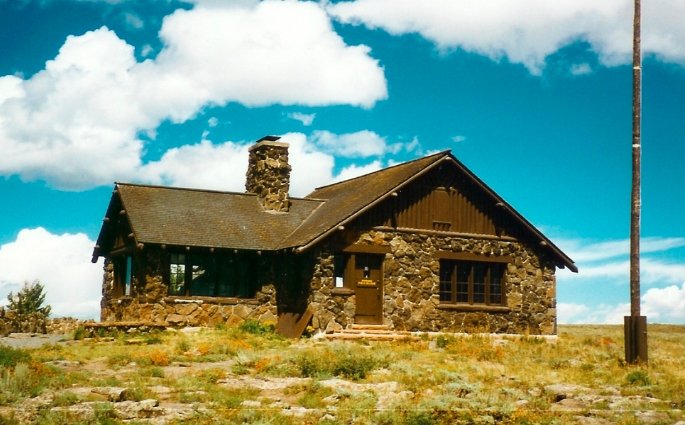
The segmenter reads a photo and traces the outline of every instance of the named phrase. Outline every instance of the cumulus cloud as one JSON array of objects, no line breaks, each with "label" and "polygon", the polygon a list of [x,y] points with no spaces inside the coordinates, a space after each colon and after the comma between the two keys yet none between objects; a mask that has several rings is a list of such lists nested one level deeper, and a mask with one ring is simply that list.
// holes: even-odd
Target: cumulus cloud
[{"label": "cumulus cloud", "polygon": [[413,138],[410,142],[406,143],[401,142],[389,143],[385,137],[369,130],[363,130],[351,133],[337,134],[323,130],[312,132],[311,139],[314,144],[323,151],[328,152],[337,156],[351,158],[362,158],[374,156],[381,156],[389,154],[396,154],[403,150],[406,152],[413,152],[419,149],[420,145],[417,138]]},{"label": "cumulus cloud", "polygon": [[89,261],[95,242],[82,233],[73,234],[67,233],[58,235],[39,227],[32,229],[24,229],[19,232],[16,240],[0,246],[0,269],[2,273],[0,280],[0,299],[6,300],[8,293],[20,290],[24,282],[40,281],[45,287],[46,303],[52,305],[52,316],[69,316],[83,318],[98,318],[102,279],[102,266],[101,261],[94,265]]},{"label": "cumulus cloud", "polygon": [[328,152],[344,157],[365,157],[383,155],[389,148],[385,138],[372,131],[366,130],[362,130],[357,132],[344,134],[335,134],[328,131],[315,131],[311,137],[315,145]]},{"label": "cumulus cloud", "polygon": [[[556,241],[559,246],[578,262],[599,261],[628,255],[630,247],[630,239],[599,241],[591,241],[580,239],[569,239],[559,238]],[[676,248],[685,247],[685,238],[677,237],[648,237],[640,239],[641,254],[667,251]]]},{"label": "cumulus cloud", "polygon": [[[170,149],[157,161],[150,162],[143,167],[139,178],[157,184],[241,192],[245,190],[244,184],[247,167],[248,148],[252,145],[253,141],[226,142],[214,144],[206,139],[197,144]],[[377,160],[365,165],[352,164],[335,173],[335,156],[322,150],[302,133],[283,134],[280,140],[289,144],[289,161],[292,167],[290,193],[294,196],[304,196],[317,187],[378,170],[383,165]]]},{"label": "cumulus cloud", "polygon": [[316,114],[315,113],[307,114],[299,112],[293,112],[288,114],[288,117],[297,121],[301,122],[303,126],[311,126],[316,116]]},{"label": "cumulus cloud", "polygon": [[[629,62],[632,45],[632,0],[606,0],[602,1],[584,0],[569,1],[525,0],[514,1],[504,0],[395,0],[390,8],[385,0],[354,0],[327,5],[330,13],[343,23],[362,24],[372,28],[381,28],[392,34],[416,33],[436,44],[443,52],[458,48],[484,55],[495,60],[506,58],[511,62],[524,64],[533,74],[541,73],[547,56],[579,39],[589,43],[604,65],[614,65]],[[643,3],[642,45],[644,53],[654,55],[663,60],[685,65],[685,28],[682,24],[682,17],[685,13],[685,2],[670,0],[657,0]]]},{"label": "cumulus cloud", "polygon": [[380,161],[377,160],[365,165],[357,165],[353,164],[342,169],[338,175],[334,177],[334,182],[337,182],[349,179],[370,173],[381,169],[382,165]]},{"label": "cumulus cloud", "polygon": [[204,106],[237,102],[250,106],[277,104],[323,105],[340,104],[368,107],[387,96],[384,72],[366,46],[348,46],[335,32],[326,13],[315,3],[265,1],[260,3],[246,2],[223,7],[218,4],[200,4],[191,10],[178,10],[165,18],[160,32],[163,48],[155,58],[137,62],[132,47],[106,27],[78,36],[69,36],[55,58],[47,62],[45,69],[27,79],[11,76],[0,77],[0,175],[18,174],[24,180],[44,179],[56,188],[81,189],[109,183],[113,180],[130,179],[141,174],[144,144],[137,135],[144,131],[151,135],[163,119],[178,123],[192,118]]},{"label": "cumulus cloud", "polygon": [[589,306],[584,304],[568,303],[559,303],[557,308],[558,312],[558,322],[565,324],[622,324],[625,316],[630,314],[630,304],[626,303],[613,305],[607,304],[601,304],[594,306]]},{"label": "cumulus cloud", "polygon": [[651,288],[646,292],[642,298],[643,304],[643,314],[649,317],[653,321],[660,322],[682,322],[685,318],[685,282],[679,286],[673,285],[662,288]]},{"label": "cumulus cloud", "polygon": [[[585,303],[559,302],[558,307],[560,323],[623,323],[623,317],[631,312],[629,303],[607,304],[604,297],[607,291],[614,291],[619,287],[623,287],[627,298],[630,278],[629,239],[590,242],[578,239],[557,239],[558,245],[578,263],[579,273],[571,273],[564,269],[558,272],[557,277],[559,287],[576,288],[581,291],[585,288],[594,288],[584,294]],[[643,290],[641,300],[643,314],[647,315],[650,321],[669,323],[684,323],[685,313],[680,313],[685,307],[685,284],[680,287],[681,283],[685,281],[685,263],[677,252],[685,246],[685,238],[672,237],[668,238],[650,237],[641,240],[640,280]]]}]

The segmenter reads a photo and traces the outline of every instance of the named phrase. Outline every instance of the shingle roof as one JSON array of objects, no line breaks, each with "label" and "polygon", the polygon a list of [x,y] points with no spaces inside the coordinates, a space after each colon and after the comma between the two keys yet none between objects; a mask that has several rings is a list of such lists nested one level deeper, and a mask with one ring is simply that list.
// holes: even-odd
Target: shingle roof
[{"label": "shingle roof", "polygon": [[291,199],[291,207],[289,213],[264,212],[256,195],[238,193],[127,184],[118,183],[116,187],[132,228],[136,242],[175,245],[260,250],[272,250],[280,247],[284,235],[288,235],[306,219],[322,202],[308,199]]},{"label": "shingle roof", "polygon": [[[448,151],[444,151],[355,178],[318,188],[304,198],[290,198],[291,205],[288,214],[263,211],[256,195],[250,194],[117,183],[116,188],[131,225],[136,242],[173,245],[257,250],[276,250],[288,248],[303,250],[317,243],[341,226],[351,221],[399,189],[430,170],[442,161],[450,161],[469,179],[505,208],[514,220],[544,247],[552,252],[562,264],[577,272],[574,262],[538,230],[460,162]],[[99,256],[102,243],[105,239],[106,229],[104,224],[93,257]]]},{"label": "shingle roof", "polygon": [[338,183],[318,188],[305,197],[309,199],[320,199],[326,201],[300,226],[287,239],[286,244],[290,246],[303,246],[314,243],[324,237],[340,225],[346,223],[389,195],[400,186],[422,174],[446,157],[451,155],[446,151],[411,161]]}]

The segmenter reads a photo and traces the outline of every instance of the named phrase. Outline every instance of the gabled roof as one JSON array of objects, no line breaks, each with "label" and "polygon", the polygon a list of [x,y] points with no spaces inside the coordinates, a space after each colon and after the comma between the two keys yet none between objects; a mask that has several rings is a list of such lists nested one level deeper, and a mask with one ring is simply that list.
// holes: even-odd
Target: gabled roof
[{"label": "gabled roof", "polygon": [[286,245],[305,247],[311,246],[333,232],[338,226],[343,225],[355,218],[390,195],[400,187],[431,169],[436,164],[440,162],[450,152],[442,152],[397,165],[358,177],[315,189],[312,193],[306,196],[307,199],[319,199],[325,201],[311,216],[288,237]]},{"label": "gabled roof", "polygon": [[545,249],[549,250],[559,260],[559,265],[567,267],[573,272],[577,272],[577,268],[572,260],[551,241],[488,186],[452,155],[450,151],[443,151],[432,155],[384,169],[349,180],[318,188],[305,198],[326,200],[318,209],[287,238],[287,245],[298,246],[303,250],[315,244],[336,230],[339,226],[343,226],[358,217],[366,211],[409,184],[415,179],[442,163],[447,162],[451,163],[469,180],[488,195],[494,204],[501,206],[518,225]]},{"label": "gabled roof", "polygon": [[[285,235],[292,233],[323,201],[291,198],[291,205],[289,213],[278,213],[263,211],[256,195],[240,193],[116,183],[115,191],[107,215],[118,214],[120,211],[110,211],[113,205],[120,205],[128,219],[136,243],[146,243],[198,247],[208,247],[259,250],[274,250],[279,248]],[[105,222],[98,239],[98,246],[103,247],[108,229]],[[94,256],[101,255],[97,247]]]},{"label": "gabled roof", "polygon": [[[510,217],[533,241],[537,241],[543,250],[548,250],[557,260],[558,265],[577,271],[574,262],[536,228],[459,161],[448,150],[383,169],[366,175],[318,188],[304,198],[290,198],[291,205],[288,213],[264,212],[256,195],[250,194],[117,183],[108,214],[119,213],[111,210],[120,202],[128,217],[136,243],[142,243],[257,250],[275,250],[295,248],[299,251],[306,250],[406,186],[441,163],[450,163],[468,180],[490,197],[493,203],[503,208]],[[107,236],[107,224],[103,224],[93,256],[98,257]]]}]

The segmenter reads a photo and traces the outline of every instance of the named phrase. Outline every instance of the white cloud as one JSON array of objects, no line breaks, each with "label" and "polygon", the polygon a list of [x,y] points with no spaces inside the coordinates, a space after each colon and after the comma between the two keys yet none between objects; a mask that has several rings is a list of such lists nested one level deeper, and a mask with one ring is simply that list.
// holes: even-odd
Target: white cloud
[{"label": "white cloud", "polygon": [[313,131],[310,137],[314,145],[323,151],[337,156],[349,158],[364,158],[374,156],[383,156],[389,154],[396,154],[401,151],[410,152],[414,152],[420,150],[420,144],[417,137],[412,138],[410,142],[406,143],[402,142],[388,143],[387,138],[369,130],[363,130],[351,133],[337,134],[324,130]]},{"label": "white cloud", "polygon": [[[685,323],[685,282],[680,285],[672,285],[661,288],[650,288],[641,296],[641,314],[647,317],[649,323]],[[557,307],[559,323],[572,324],[622,324],[624,316],[630,315],[630,303],[624,303],[613,305],[601,303],[595,306],[586,304],[572,303],[559,303]]]},{"label": "white cloud", "polygon": [[[579,239],[568,239],[560,238],[555,240],[558,246],[577,262],[594,262],[628,255],[630,247],[630,239],[602,241],[590,241]],[[664,238],[654,237],[642,238],[640,242],[640,249],[642,254],[661,252],[685,246],[685,238],[677,237]]]},{"label": "white cloud", "polygon": [[607,304],[601,304],[594,306],[589,306],[584,304],[564,303],[558,303],[558,322],[565,324],[622,324],[625,316],[630,314],[630,304],[626,303],[613,305]]},{"label": "white cloud", "polygon": [[[524,64],[532,73],[541,73],[548,55],[577,40],[586,40],[598,54],[601,62],[609,66],[629,62],[632,45],[632,0],[567,0],[559,1],[537,0],[395,0],[390,8],[385,0],[356,0],[327,5],[329,12],[342,22],[365,25],[372,28],[381,28],[392,34],[417,33],[436,44],[443,51],[458,48],[484,55],[498,61],[505,57],[511,62]],[[643,3],[642,44],[644,53],[655,55],[664,60],[685,65],[685,27],[682,23],[682,17],[685,13],[685,2],[670,0],[657,0]]]},{"label": "white cloud", "polygon": [[590,74],[592,70],[591,66],[587,63],[582,63],[578,64],[575,64],[571,66],[570,73],[573,75],[578,76]]},{"label": "white cloud", "polygon": [[128,28],[136,30],[141,30],[144,26],[144,21],[137,14],[130,12],[125,12],[123,16],[124,22]]},{"label": "white cloud", "polygon": [[67,233],[59,235],[51,233],[43,228],[39,227],[32,229],[24,229],[19,232],[15,241],[0,246],[0,297],[6,299],[8,293],[19,291],[25,281],[31,282],[37,279],[45,286],[46,304],[52,305],[52,316],[69,316],[83,318],[99,318],[102,278],[102,261],[92,265],[90,259],[95,242],[82,233],[72,234]]},{"label": "white cloud", "polygon": [[362,157],[377,156],[385,154],[390,149],[385,138],[370,130],[362,130],[357,132],[344,134],[335,134],[328,131],[315,131],[311,136],[313,143],[322,149],[333,154],[345,157]]},{"label": "white cloud", "polygon": [[643,303],[642,314],[647,316],[652,321],[665,323],[682,322],[685,318],[685,282],[680,286],[674,285],[662,288],[651,288],[643,295],[642,299]]},{"label": "white cloud", "polygon": [[349,179],[370,173],[381,169],[382,165],[380,161],[377,160],[365,165],[351,165],[342,169],[338,175],[334,179],[335,182],[337,182]]},{"label": "white cloud", "polygon": [[182,122],[193,117],[203,106],[238,102],[250,106],[280,104],[320,105],[343,104],[368,107],[387,96],[384,72],[365,46],[348,46],[334,31],[326,13],[316,3],[266,1],[221,7],[218,2],[209,9],[202,4],[191,10],[178,10],[165,18],[160,33],[164,46],[154,60],[136,61],[133,48],[106,27],[78,36],[69,36],[56,58],[47,62],[45,69],[26,80],[11,75],[0,78],[0,175],[18,175],[25,180],[44,179],[57,188],[80,189],[132,178],[141,174],[143,143],[136,135],[141,131],[152,135],[161,121]]},{"label": "white cloud", "polygon": [[295,120],[300,122],[305,126],[311,126],[316,116],[316,114],[315,113],[309,114],[307,114],[299,112],[293,112],[288,114],[288,117]]},{"label": "white cloud", "polygon": [[[607,298],[613,299],[618,287],[628,298],[630,275],[629,248],[629,239],[594,242],[589,242],[582,240],[558,239],[559,246],[578,262],[579,273],[572,273],[561,269],[557,274],[557,281],[560,288],[566,286],[579,294],[573,299],[558,303],[559,323],[623,323],[623,317],[631,312],[629,303],[606,304]],[[641,240],[640,281],[643,289],[641,300],[643,313],[651,322],[674,323],[685,323],[685,313],[679,313],[685,306],[685,284],[681,289],[678,285],[685,281],[685,264],[678,252],[685,244],[685,238],[672,237],[668,238],[650,237]]]},{"label": "white cloud", "polygon": [[[247,167],[248,149],[254,142],[227,142],[216,144],[204,140],[200,143],[171,149],[164,154],[160,160],[149,163],[141,169],[141,179],[155,184],[243,192]],[[380,162],[376,161],[363,166],[351,165],[343,169],[338,175],[334,174],[335,159],[332,155],[321,150],[301,133],[289,133],[282,136],[280,140],[289,144],[289,161],[292,167],[290,191],[290,195],[301,197],[311,192],[314,188],[380,169]]]},{"label": "white cloud", "polygon": [[197,144],[186,145],[168,150],[159,160],[148,163],[141,170],[140,179],[155,184],[243,192],[244,188],[244,180],[247,167],[248,150],[249,144],[239,144],[231,142],[215,145],[209,141],[204,140]]},{"label": "white cloud", "polygon": [[451,140],[456,143],[460,143],[466,140],[466,137],[462,135],[456,135],[452,137],[451,136]]}]

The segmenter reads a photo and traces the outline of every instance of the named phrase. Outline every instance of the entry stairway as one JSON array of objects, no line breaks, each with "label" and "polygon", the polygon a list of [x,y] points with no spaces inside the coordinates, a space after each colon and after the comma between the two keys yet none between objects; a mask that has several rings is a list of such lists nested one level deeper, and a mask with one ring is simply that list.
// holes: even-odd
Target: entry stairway
[{"label": "entry stairway", "polygon": [[395,341],[418,340],[419,338],[408,331],[399,331],[393,330],[387,325],[361,324],[353,324],[345,329],[329,332],[325,334],[325,338],[332,340],[363,340],[386,341]]}]

